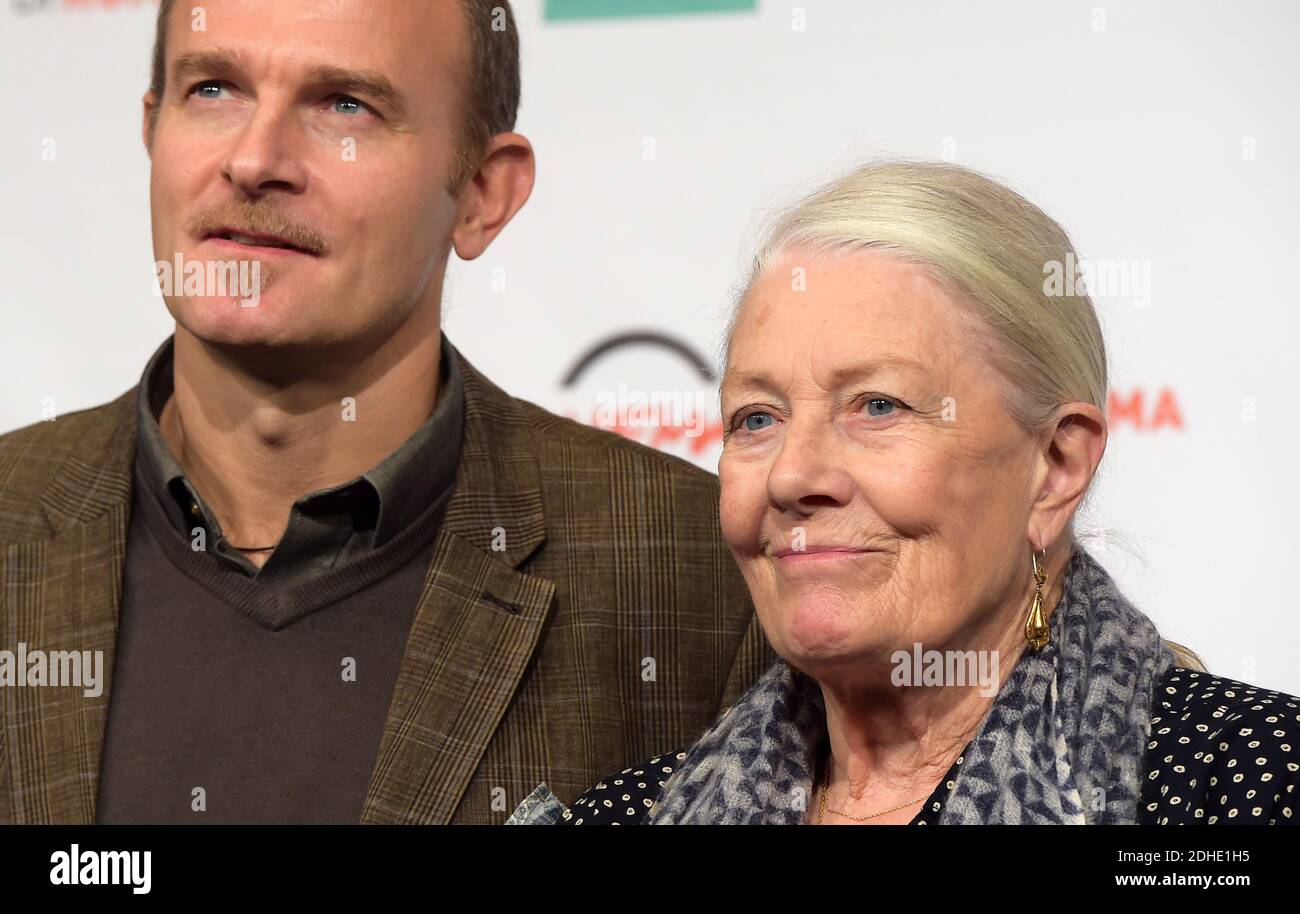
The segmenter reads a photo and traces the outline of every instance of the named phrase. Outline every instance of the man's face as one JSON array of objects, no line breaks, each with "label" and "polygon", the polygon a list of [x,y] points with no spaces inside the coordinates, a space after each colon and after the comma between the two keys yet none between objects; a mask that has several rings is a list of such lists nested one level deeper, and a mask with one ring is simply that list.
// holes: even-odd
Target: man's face
[{"label": "man's face", "polygon": [[[167,307],[180,325],[205,342],[240,346],[315,347],[385,337],[417,307],[435,307],[457,205],[446,189],[459,141],[459,107],[467,72],[468,38],[459,0],[204,0],[202,14],[186,0],[178,0],[169,22],[166,92],[160,100],[152,148],[151,204],[155,259],[168,262],[257,261],[264,282],[251,307],[233,286],[225,296],[168,294]],[[298,249],[248,245],[228,236],[240,234],[265,242],[273,235]]]}]

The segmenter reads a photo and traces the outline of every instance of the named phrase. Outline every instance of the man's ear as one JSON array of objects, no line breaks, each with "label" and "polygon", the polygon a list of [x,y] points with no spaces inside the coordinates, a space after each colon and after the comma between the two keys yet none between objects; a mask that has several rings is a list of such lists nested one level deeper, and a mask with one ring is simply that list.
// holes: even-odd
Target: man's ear
[{"label": "man's ear", "polygon": [[142,138],[147,152],[151,153],[152,143],[153,138],[151,128],[151,122],[156,110],[157,101],[151,88],[144,94],[142,102],[143,111]]},{"label": "man's ear", "polygon": [[1069,402],[1060,408],[1054,428],[1043,440],[1043,448],[1038,457],[1039,484],[1037,497],[1031,508],[1027,533],[1031,543],[1047,546],[1054,542],[1066,528],[1094,476],[1104,453],[1108,436],[1107,418],[1096,406],[1085,402]]},{"label": "man's ear", "polygon": [[452,239],[457,255],[466,261],[479,257],[530,197],[535,178],[535,158],[530,142],[520,134],[506,132],[492,137],[482,163],[463,188]]}]

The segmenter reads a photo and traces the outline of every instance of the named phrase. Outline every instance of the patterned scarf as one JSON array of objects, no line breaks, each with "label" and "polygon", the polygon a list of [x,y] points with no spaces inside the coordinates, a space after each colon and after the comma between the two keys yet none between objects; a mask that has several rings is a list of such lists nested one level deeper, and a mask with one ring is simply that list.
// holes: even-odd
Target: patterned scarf
[{"label": "patterned scarf", "polygon": [[[1134,824],[1155,686],[1174,659],[1152,622],[1122,596],[1111,577],[1086,551],[1076,545],[1066,571],[1064,594],[1050,620],[1051,640],[1040,652],[1025,651],[1001,689],[968,749],[939,824]],[[646,817],[648,824],[802,824],[814,790],[813,764],[826,737],[825,708],[818,684],[779,660],[692,746]]]}]

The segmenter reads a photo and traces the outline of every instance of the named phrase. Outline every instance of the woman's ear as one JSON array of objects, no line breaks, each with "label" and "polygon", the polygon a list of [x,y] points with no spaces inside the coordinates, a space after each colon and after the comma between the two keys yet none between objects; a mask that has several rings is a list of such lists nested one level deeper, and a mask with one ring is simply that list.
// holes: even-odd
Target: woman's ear
[{"label": "woman's ear", "polygon": [[1039,546],[1047,546],[1054,542],[1067,527],[1095,474],[1106,447],[1108,427],[1105,415],[1094,405],[1082,402],[1070,402],[1060,407],[1055,425],[1044,435],[1038,457],[1038,491],[1030,511],[1028,530],[1029,542]]}]

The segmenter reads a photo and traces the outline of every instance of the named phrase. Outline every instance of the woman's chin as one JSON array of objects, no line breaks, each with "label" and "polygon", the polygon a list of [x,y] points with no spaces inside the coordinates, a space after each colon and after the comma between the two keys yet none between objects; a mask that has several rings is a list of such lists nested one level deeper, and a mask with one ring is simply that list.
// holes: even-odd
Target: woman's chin
[{"label": "woman's chin", "polygon": [[851,613],[830,613],[819,611],[795,613],[782,619],[779,631],[769,635],[775,650],[796,667],[806,670],[821,668],[830,668],[850,663],[860,663],[879,649],[887,658],[888,652],[873,625],[864,625],[864,620]]}]

